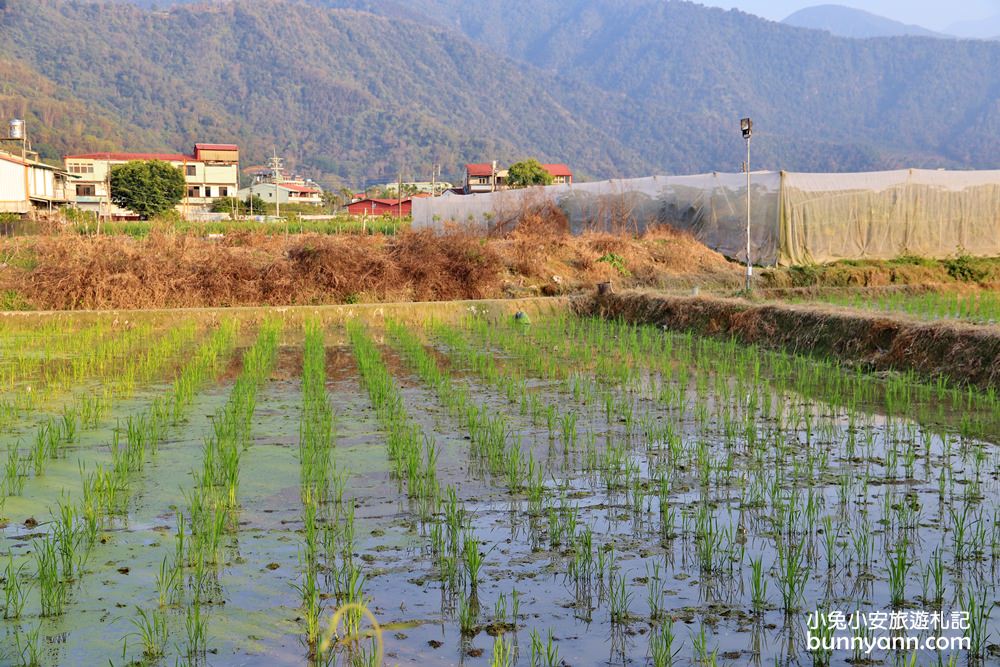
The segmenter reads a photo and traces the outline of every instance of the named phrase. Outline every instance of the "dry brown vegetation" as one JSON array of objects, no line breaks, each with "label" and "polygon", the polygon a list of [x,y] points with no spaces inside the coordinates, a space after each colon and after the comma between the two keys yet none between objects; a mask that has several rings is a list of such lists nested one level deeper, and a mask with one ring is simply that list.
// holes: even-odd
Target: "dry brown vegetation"
[{"label": "dry brown vegetation", "polygon": [[430,231],[410,231],[394,236],[351,236],[230,234],[220,239],[155,232],[143,239],[121,236],[84,237],[68,233],[7,239],[0,246],[5,261],[0,269],[0,284],[7,306],[38,309],[124,309],[211,306],[316,304],[353,302],[444,300],[568,293],[610,279],[625,285],[661,286],[675,279],[737,285],[740,269],[685,234],[668,229],[655,230],[638,239],[597,233],[571,237],[559,216],[538,214],[504,238],[483,238],[456,228],[437,234]]}]

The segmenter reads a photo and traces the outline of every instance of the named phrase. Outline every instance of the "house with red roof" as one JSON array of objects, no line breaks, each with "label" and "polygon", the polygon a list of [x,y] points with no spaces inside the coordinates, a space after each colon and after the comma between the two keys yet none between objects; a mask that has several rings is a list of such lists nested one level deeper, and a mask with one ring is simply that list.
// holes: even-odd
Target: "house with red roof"
[{"label": "house with red roof", "polygon": [[[466,164],[466,173],[463,194],[475,194],[507,189],[508,170],[499,168],[495,163],[474,163]],[[553,184],[573,184],[573,173],[566,164],[541,164],[540,166],[553,176]]]},{"label": "house with red roof", "polygon": [[402,199],[388,198],[375,198],[367,197],[353,202],[347,205],[347,212],[353,215],[362,215],[375,216],[388,215],[398,217],[406,217],[412,214],[412,198],[430,195],[416,195],[412,197],[407,197]]},{"label": "house with red roof", "polygon": [[572,184],[573,180],[573,173],[566,164],[558,163],[554,164],[541,164],[542,168],[548,172],[553,178],[553,184]]},{"label": "house with red roof", "polygon": [[110,152],[84,153],[64,156],[65,170],[76,177],[76,203],[79,208],[121,218],[135,217],[133,213],[119,208],[111,203],[108,182],[110,171],[113,166],[133,161],[160,160],[171,164],[183,170],[187,186],[185,196],[177,208],[181,213],[207,211],[216,198],[235,196],[238,189],[239,165],[239,149],[235,144],[196,143],[191,154],[152,152],[148,153]]}]

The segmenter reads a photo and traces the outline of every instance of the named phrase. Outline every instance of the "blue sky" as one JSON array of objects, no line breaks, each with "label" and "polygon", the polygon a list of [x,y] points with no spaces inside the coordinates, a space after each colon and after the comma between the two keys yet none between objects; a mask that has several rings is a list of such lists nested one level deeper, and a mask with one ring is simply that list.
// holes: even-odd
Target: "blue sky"
[{"label": "blue sky", "polygon": [[702,4],[726,8],[736,8],[774,20],[780,20],[800,8],[821,4],[839,4],[861,9],[906,23],[916,24],[934,30],[943,31],[957,23],[982,20],[1000,14],[1000,0],[787,0],[694,0]]}]

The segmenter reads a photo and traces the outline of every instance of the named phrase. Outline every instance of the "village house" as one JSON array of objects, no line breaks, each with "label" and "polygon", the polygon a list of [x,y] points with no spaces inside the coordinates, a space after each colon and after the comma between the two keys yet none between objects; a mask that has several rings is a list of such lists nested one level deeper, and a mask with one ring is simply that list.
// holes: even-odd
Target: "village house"
[{"label": "village house", "polygon": [[490,192],[506,188],[507,170],[497,169],[495,164],[487,163],[466,164],[466,171],[463,194],[473,194]]},{"label": "village house", "polygon": [[291,182],[283,182],[279,184],[259,182],[239,190],[236,195],[240,199],[245,201],[251,194],[262,199],[265,203],[272,204],[276,201],[281,204],[305,204],[319,206],[323,204],[322,190],[318,185],[314,184]]},{"label": "village house", "polygon": [[25,215],[38,211],[47,211],[70,203],[73,198],[73,187],[69,174],[61,169],[29,158],[0,151],[0,213],[10,213]]},{"label": "village house", "polygon": [[218,144],[196,143],[192,155],[169,153],[136,153],[108,152],[68,155],[64,157],[66,171],[77,178],[75,204],[81,209],[115,217],[126,218],[135,216],[131,211],[123,210],[111,203],[108,183],[110,171],[113,166],[133,161],[160,160],[180,168],[184,173],[187,187],[184,198],[177,208],[182,214],[206,212],[216,198],[236,196],[238,188],[239,166],[239,148],[232,144]]},{"label": "village house", "polygon": [[563,184],[573,184],[573,173],[566,164],[557,163],[555,164],[541,164],[542,168],[552,176],[554,185]]},{"label": "village house", "polygon": [[[466,171],[463,194],[475,194],[507,189],[508,171],[504,169],[498,169],[495,164],[487,163],[471,163],[466,165]],[[573,184],[573,174],[567,165],[560,163],[556,164],[542,164],[541,167],[547,171],[553,178],[553,184]]]},{"label": "village house", "polygon": [[363,198],[346,205],[347,212],[353,215],[364,215],[375,216],[388,215],[398,217],[406,217],[412,214],[412,199],[416,197],[428,197],[430,194],[419,194],[412,197],[408,197],[401,200],[390,198]]}]

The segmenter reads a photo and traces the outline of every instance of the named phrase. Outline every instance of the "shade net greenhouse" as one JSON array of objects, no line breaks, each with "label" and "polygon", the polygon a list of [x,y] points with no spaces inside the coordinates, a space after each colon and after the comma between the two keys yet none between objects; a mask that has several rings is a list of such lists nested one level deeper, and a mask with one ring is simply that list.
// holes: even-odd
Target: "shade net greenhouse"
[{"label": "shade net greenhouse", "polygon": [[[950,171],[914,169],[882,172],[831,174],[780,172],[755,172],[750,175],[751,259],[758,265],[798,265],[848,259],[891,259],[905,254],[941,258],[961,253],[983,256],[1000,256],[1000,171]],[[573,234],[591,230],[640,233],[652,225],[666,224],[692,233],[699,241],[729,257],[743,261],[746,255],[746,174],[714,173],[689,176],[663,176],[539,187],[474,195],[415,199],[413,203],[413,227],[440,227],[449,222],[471,225],[491,234],[511,229],[524,214],[545,206],[557,206],[566,217]]]}]

